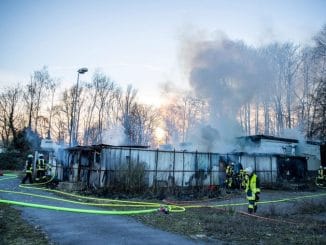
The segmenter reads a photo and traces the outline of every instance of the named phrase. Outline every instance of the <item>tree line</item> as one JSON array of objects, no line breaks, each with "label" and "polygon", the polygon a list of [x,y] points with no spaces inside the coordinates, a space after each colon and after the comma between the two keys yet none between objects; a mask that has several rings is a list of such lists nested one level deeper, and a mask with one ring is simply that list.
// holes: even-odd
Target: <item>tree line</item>
[{"label": "tree line", "polygon": [[192,43],[186,56],[191,57],[187,62],[189,63],[188,72],[192,89],[187,95],[176,96],[172,102],[164,108],[165,115],[164,119],[168,134],[172,141],[176,138],[179,142],[194,138],[192,134],[203,122],[210,125],[218,130],[218,134],[222,135],[224,131],[236,131],[236,136],[245,135],[262,134],[276,136],[288,136],[290,129],[303,135],[307,140],[326,141],[326,88],[326,24],[321,29],[313,38],[313,44],[309,46],[301,46],[291,42],[281,43],[277,42],[262,46],[258,48],[246,45],[243,41],[224,40],[202,41]]},{"label": "tree line", "polygon": [[[154,132],[157,121],[157,113],[152,106],[142,104],[137,101],[137,92],[130,84],[125,91],[107,76],[99,72],[94,74],[91,82],[84,82],[78,88],[76,84],[70,88],[65,88],[58,98],[55,94],[59,84],[50,76],[47,66],[33,73],[28,84],[24,86],[20,84],[9,86],[3,89],[0,95],[0,131],[2,143],[4,147],[16,146],[19,139],[19,133],[24,133],[26,138],[31,137],[31,142],[36,138],[52,138],[58,143],[67,145],[71,142],[82,145],[109,143],[104,138],[106,135],[106,130],[119,126],[123,128],[125,139],[119,143],[143,145],[149,145],[154,142]],[[74,131],[72,120],[75,120],[76,129]]]},{"label": "tree line", "polygon": [[[121,144],[143,145],[156,146],[162,143],[172,143],[189,141],[197,127],[205,122],[214,127],[214,120],[211,120],[212,108],[222,106],[198,94],[194,90],[177,92],[173,96],[169,93],[169,102],[158,108],[139,102],[136,89],[131,85],[124,89],[106,75],[100,72],[95,72],[90,82],[81,82],[80,86],[75,85],[58,92],[59,84],[49,73],[47,66],[37,71],[34,71],[27,83],[8,86],[2,89],[0,93],[0,132],[2,145],[7,148],[19,146],[21,137],[52,138],[57,142],[68,145],[70,141],[80,145],[86,145],[106,143],[110,144],[108,137],[113,129],[118,128],[123,135]],[[292,43],[274,43],[263,47],[255,48],[242,44],[241,49],[247,49],[247,53],[260,57],[264,66],[273,74],[261,90],[249,99],[237,109],[235,117],[245,135],[262,134],[279,136],[288,128],[297,128],[310,140],[326,141],[326,24],[314,38],[314,45],[310,47],[305,47]],[[238,84],[233,81],[239,78],[222,77],[224,85],[232,87]],[[164,138],[158,139],[156,133],[158,127],[164,129],[165,133]]]}]

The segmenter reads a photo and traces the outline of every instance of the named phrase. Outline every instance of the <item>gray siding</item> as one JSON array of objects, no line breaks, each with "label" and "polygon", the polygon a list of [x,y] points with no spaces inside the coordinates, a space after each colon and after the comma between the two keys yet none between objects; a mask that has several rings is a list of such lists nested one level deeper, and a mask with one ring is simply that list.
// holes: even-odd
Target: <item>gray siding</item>
[{"label": "gray siding", "polygon": [[276,182],[277,174],[277,157],[272,155],[254,155],[236,153],[232,154],[222,154],[205,152],[167,151],[117,147],[106,147],[100,150],[100,162],[96,163],[95,150],[91,165],[90,162],[89,152],[85,155],[77,150],[69,154],[62,154],[66,158],[61,160],[62,167],[57,170],[59,180],[64,178],[63,168],[69,169],[69,181],[75,182],[77,179],[97,185],[102,186],[110,183],[110,178],[121,169],[121,166],[128,166],[128,164],[141,163],[145,164],[146,178],[146,183],[151,187],[158,183],[169,186],[172,185],[182,187],[202,185],[217,185],[222,184],[220,179],[223,169],[219,169],[221,160],[226,161],[230,161],[241,162],[243,168],[250,166],[254,168],[261,179],[261,183],[272,183]]}]

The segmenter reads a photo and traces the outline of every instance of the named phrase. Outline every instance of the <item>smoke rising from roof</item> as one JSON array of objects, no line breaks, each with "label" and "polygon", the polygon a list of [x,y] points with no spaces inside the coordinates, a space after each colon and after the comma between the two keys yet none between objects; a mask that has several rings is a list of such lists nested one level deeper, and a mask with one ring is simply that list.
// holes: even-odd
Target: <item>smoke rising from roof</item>
[{"label": "smoke rising from roof", "polygon": [[263,92],[272,75],[272,73],[267,64],[263,56],[255,49],[248,46],[242,41],[235,41],[228,39],[224,34],[212,41],[191,41],[187,40],[182,51],[182,57],[185,59],[186,69],[189,75],[189,80],[191,87],[196,95],[201,98],[205,98],[209,105],[209,123],[211,127],[216,129],[222,141],[227,141],[242,134],[238,119],[240,110],[243,105],[250,103],[255,96]]},{"label": "smoke rising from roof", "polygon": [[109,129],[104,130],[103,135],[103,144],[115,145],[116,146],[125,144],[127,140],[126,141],[126,136],[124,132],[124,128],[121,126],[116,126]]}]

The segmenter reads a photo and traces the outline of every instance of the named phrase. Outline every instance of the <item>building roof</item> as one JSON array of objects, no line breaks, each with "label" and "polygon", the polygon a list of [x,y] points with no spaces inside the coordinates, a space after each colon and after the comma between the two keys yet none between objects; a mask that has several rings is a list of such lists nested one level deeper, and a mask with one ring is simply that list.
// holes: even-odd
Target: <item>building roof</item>
[{"label": "building roof", "polygon": [[[254,142],[258,142],[262,140],[262,139],[269,140],[280,141],[290,143],[299,143],[299,140],[295,139],[286,138],[273,136],[265,135],[249,135],[251,136],[247,136],[237,137],[237,139],[249,139]],[[320,145],[323,143],[316,141],[312,141],[308,140],[310,141],[305,141],[305,143],[313,145]]]},{"label": "building roof", "polygon": [[262,140],[263,139],[270,140],[281,141],[291,143],[298,143],[299,141],[295,139],[292,139],[279,137],[264,135],[252,135],[250,136],[246,136],[238,137],[238,139],[249,139],[254,142],[257,142]]},{"label": "building roof", "polygon": [[71,151],[84,151],[101,150],[107,148],[112,148],[116,147],[123,148],[136,148],[145,149],[149,148],[148,146],[134,145],[122,145],[118,146],[103,144],[97,144],[99,145],[82,146],[78,145],[73,147],[70,147],[66,148],[66,150]]}]

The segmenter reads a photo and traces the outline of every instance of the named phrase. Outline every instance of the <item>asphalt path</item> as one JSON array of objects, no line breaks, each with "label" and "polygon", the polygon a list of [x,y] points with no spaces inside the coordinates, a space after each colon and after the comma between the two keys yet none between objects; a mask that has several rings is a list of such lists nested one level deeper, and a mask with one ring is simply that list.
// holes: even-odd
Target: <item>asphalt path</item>
[{"label": "asphalt path", "polygon": [[[146,244],[176,244],[180,245],[185,244],[205,244],[205,242],[200,240],[192,240],[179,235],[163,231],[150,227],[138,222],[134,219],[130,217],[122,215],[103,215],[67,212],[18,206],[13,206],[22,211],[22,217],[28,222],[35,226],[38,226],[48,237],[51,243],[68,245],[73,244],[83,245],[94,244],[98,245],[105,244],[129,245]],[[90,209],[90,207],[82,205],[69,203],[29,196],[0,192],[0,198],[9,200],[50,205],[73,208]],[[0,189],[5,190],[25,192],[51,196],[56,196],[48,191],[19,188],[20,180],[16,178],[8,180],[0,181]]]}]

